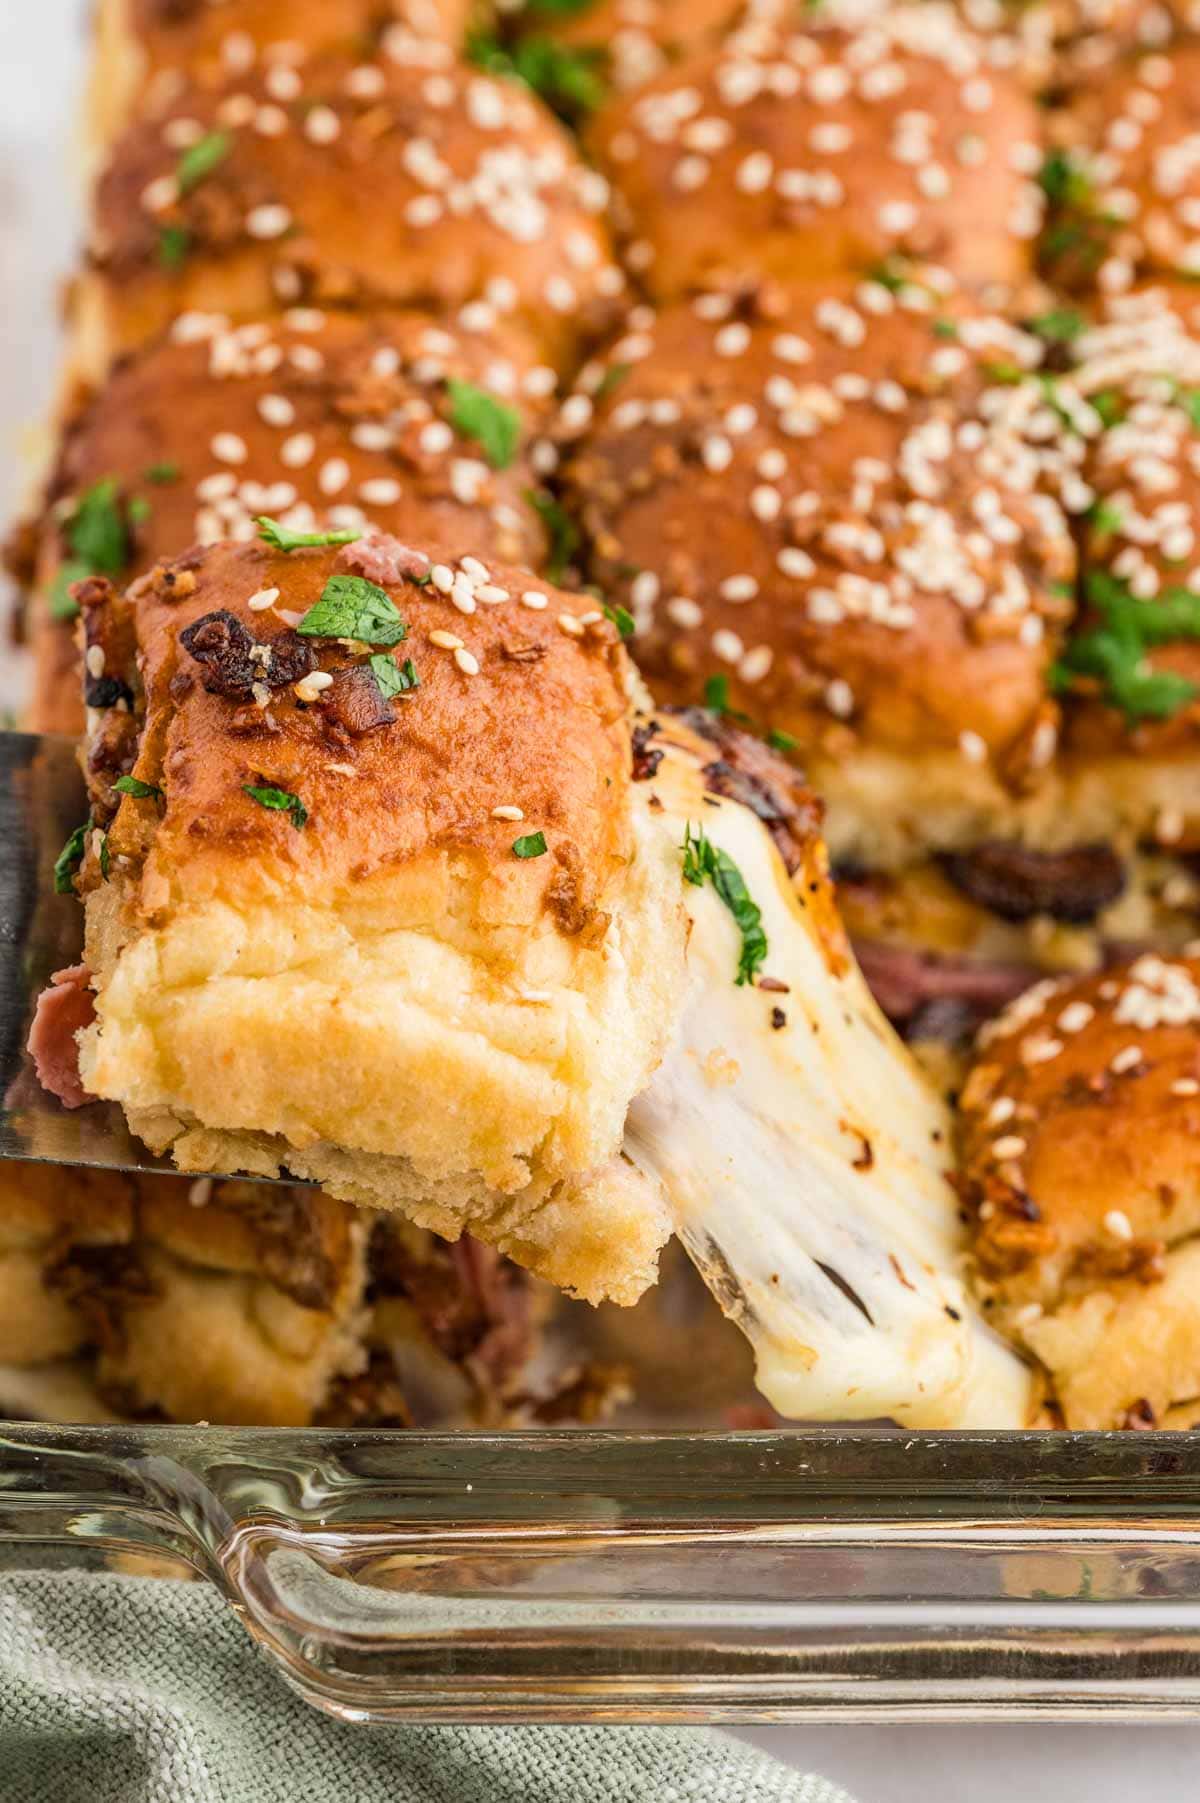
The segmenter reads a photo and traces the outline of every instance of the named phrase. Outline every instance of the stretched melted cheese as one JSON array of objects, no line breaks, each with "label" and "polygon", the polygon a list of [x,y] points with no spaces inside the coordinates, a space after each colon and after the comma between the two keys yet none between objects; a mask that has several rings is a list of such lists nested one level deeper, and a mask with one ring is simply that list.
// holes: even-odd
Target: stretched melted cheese
[{"label": "stretched melted cheese", "polygon": [[[702,751],[684,727],[672,725],[654,743],[666,753],[651,783],[639,785],[642,801],[681,845],[689,823],[734,860],[762,914],[769,948],[763,974],[787,985],[787,994],[738,985],[739,928],[711,884],[688,888],[690,988],[674,1043],[650,1086],[630,1106],[625,1144],[627,1158],[662,1187],[678,1233],[711,1292],[754,1345],[759,1388],[783,1416],[811,1419],[886,1417],[921,1426],[1023,1426],[1030,1416],[1030,1373],[976,1318],[957,1273],[964,1246],[956,1198],[947,1175],[952,1153],[949,1116],[875,1005],[856,967],[833,950],[820,913],[828,879],[817,863],[791,878],[762,820],[740,802],[705,794]],[[776,1003],[785,1023],[771,1024]]]}]

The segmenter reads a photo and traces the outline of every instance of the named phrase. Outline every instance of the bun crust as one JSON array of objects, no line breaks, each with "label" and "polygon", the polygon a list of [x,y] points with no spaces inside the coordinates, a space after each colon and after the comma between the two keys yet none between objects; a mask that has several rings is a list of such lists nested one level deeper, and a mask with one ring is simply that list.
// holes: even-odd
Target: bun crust
[{"label": "bun crust", "polygon": [[911,818],[911,838],[942,845],[1015,807],[1017,794],[1042,780],[1054,751],[1056,710],[1045,694],[1045,674],[1070,607],[1075,555],[1064,515],[1042,490],[1039,456],[1023,425],[1030,397],[1011,382],[1039,356],[1029,338],[953,294],[846,281],[789,300],[768,287],[742,303],[710,295],[634,321],[579,393],[564,404],[558,430],[564,487],[584,525],[594,578],[634,611],[638,663],[663,701],[700,702],[716,678],[727,706],[792,744],[830,806],[831,849],[879,860],[886,823]]},{"label": "bun crust", "polygon": [[526,443],[553,387],[553,371],[529,363],[524,340],[443,327],[425,313],[354,316],[297,308],[278,319],[235,328],[219,316],[182,319],[167,340],[123,364],[69,424],[45,498],[35,580],[33,725],[37,730],[78,731],[83,727],[73,632],[52,603],[57,577],[72,554],[71,525],[81,499],[115,480],[128,558],[121,577],[129,582],[191,543],[256,537],[256,516],[269,513],[294,530],[367,525],[531,566],[541,562],[545,535],[525,496],[534,480],[523,447],[503,469],[491,466],[478,442],[455,428],[457,382],[480,388],[518,416]]},{"label": "bun crust", "polygon": [[89,267],[78,285],[73,315],[78,365],[93,380],[122,352],[145,344],[185,311],[221,312],[241,321],[296,303],[372,309],[417,304],[480,328],[503,322],[524,329],[549,361],[569,359],[585,337],[606,327],[623,284],[601,219],[608,195],[602,178],[584,167],[562,126],[522,87],[456,64],[431,76],[422,59],[365,63],[326,54],[302,64],[294,96],[277,100],[261,71],[218,90],[184,89],[159,120],[133,125],[118,142],[97,187]]},{"label": "bun crust", "polygon": [[[172,1150],[183,1169],[288,1169],[321,1178],[347,1199],[399,1207],[451,1239],[465,1227],[584,1294],[637,1294],[651,1276],[666,1217],[613,1159],[629,1099],[657,1063],[684,972],[680,865],[674,847],[641,837],[631,809],[628,665],[604,613],[507,566],[429,556],[376,536],[343,548],[280,554],[262,545],[217,545],[162,566],[118,604],[102,584],[82,591],[91,683],[107,683],[89,757],[96,824],[83,874],[99,1024],[84,1040],[83,1075],[92,1092],[121,1100],[141,1137]],[[335,578],[382,587],[408,628],[390,662],[410,661],[419,684],[384,705],[363,648],[291,631]],[[119,795],[113,779],[129,767],[148,795]],[[277,589],[273,607],[259,612],[248,601]]]},{"label": "bun crust", "polygon": [[88,107],[92,140],[102,147],[139,113],[156,114],[168,106],[188,79],[209,87],[243,76],[260,64],[285,94],[290,87],[292,70],[315,51],[337,47],[348,54],[368,48],[411,54],[414,39],[426,40],[424,52],[429,68],[445,67],[464,34],[469,7],[465,0],[240,0],[236,7],[228,0],[98,0],[95,51]]},{"label": "bun crust", "polygon": [[[1200,958],[1145,955],[1086,977],[1038,983],[982,1032],[973,1069],[961,1094],[960,1118],[963,1190],[975,1227],[974,1249],[983,1292],[996,1320],[1049,1363],[1069,1426],[1116,1427],[1139,1398],[1149,1398],[1156,1413],[1197,1393],[1199,1372],[1192,1371],[1189,1388],[1173,1389],[1179,1374],[1155,1368],[1153,1335],[1135,1360],[1122,1328],[1130,1295],[1142,1289],[1151,1313],[1167,1257],[1200,1227]],[[1085,1324],[1101,1311],[1122,1340],[1110,1357],[1087,1345]],[[1176,1290],[1158,1292],[1166,1323],[1180,1302]],[[1188,1341],[1200,1350],[1200,1318],[1192,1302]],[[1131,1315],[1144,1325],[1144,1307]]]},{"label": "bun crust", "polygon": [[786,281],[815,281],[849,270],[868,271],[894,255],[938,263],[969,284],[1016,286],[1025,280],[1041,216],[1039,129],[1035,109],[1016,75],[988,68],[985,45],[964,30],[948,6],[897,6],[852,32],[831,26],[731,42],[670,70],[633,95],[618,97],[596,116],[590,140],[618,195],[633,267],[656,300],[674,299],[698,287],[763,275]]}]

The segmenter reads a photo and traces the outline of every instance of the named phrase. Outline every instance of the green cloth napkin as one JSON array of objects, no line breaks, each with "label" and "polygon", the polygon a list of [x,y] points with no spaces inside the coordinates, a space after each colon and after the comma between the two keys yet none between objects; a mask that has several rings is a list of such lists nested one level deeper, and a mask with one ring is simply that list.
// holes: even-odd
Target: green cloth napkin
[{"label": "green cloth napkin", "polygon": [[604,1727],[353,1727],[330,1720],[289,1691],[214,1591],[205,1585],[106,1574],[18,1572],[0,1576],[0,1795],[6,1803],[552,1803],[851,1803],[844,1792],[820,1779],[791,1772],[765,1755],[713,1730]]}]

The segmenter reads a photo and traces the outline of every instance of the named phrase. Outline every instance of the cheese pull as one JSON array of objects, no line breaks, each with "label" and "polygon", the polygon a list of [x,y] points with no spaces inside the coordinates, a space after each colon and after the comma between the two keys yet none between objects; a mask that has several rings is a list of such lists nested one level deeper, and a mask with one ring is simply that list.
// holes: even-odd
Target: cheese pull
[{"label": "cheese pull", "polygon": [[713,1296],[754,1346],[759,1389],[783,1416],[806,1419],[891,1418],[909,1426],[1024,1426],[1031,1409],[1031,1373],[977,1319],[958,1273],[965,1241],[949,1172],[952,1154],[950,1114],[881,1015],[852,959],[836,916],[819,833],[791,834],[785,863],[758,785],[720,780],[730,767],[687,719],[660,719],[653,742],[656,769],[637,790],[662,827],[685,849],[689,986],[674,1040],[654,1079],[630,1106],[625,1143],[626,1157],[661,1188],[678,1234]]}]

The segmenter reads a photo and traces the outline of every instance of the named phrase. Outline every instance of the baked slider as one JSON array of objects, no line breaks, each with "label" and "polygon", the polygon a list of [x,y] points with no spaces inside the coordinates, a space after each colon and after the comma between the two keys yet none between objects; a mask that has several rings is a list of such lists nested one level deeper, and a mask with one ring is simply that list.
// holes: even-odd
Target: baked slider
[{"label": "baked slider", "polygon": [[533,480],[525,448],[554,388],[554,371],[527,360],[524,340],[437,324],[428,313],[345,314],[299,307],[277,317],[236,327],[220,316],[186,315],[159,344],[121,363],[107,383],[69,421],[45,493],[25,582],[33,591],[30,629],[35,661],[30,723],[36,730],[81,731],[82,721],[70,584],[89,574],[128,582],[183,545],[256,536],[256,516],[267,513],[295,532],[328,526],[407,531],[531,566],[540,562],[545,534],[526,497]]},{"label": "baked slider", "polygon": [[1200,848],[1200,802],[1192,775],[1200,734],[1200,456],[1197,451],[1196,397],[1200,390],[1200,342],[1191,337],[1168,295],[1134,296],[1121,317],[1079,338],[1079,368],[1071,379],[1091,413],[1084,470],[1089,504],[1081,523],[1084,574],[1082,614],[1054,674],[1065,715],[1063,773],[1071,813],[1083,836],[1140,842],[1187,854]]},{"label": "baked slider", "polygon": [[837,282],[788,297],[769,283],[743,297],[707,294],[652,315],[644,308],[563,406],[556,432],[563,496],[584,527],[589,574],[635,615],[634,654],[658,698],[722,705],[799,755],[827,806],[831,854],[876,869],[1010,832],[1016,819],[1038,816],[1029,832],[1063,830],[1052,808],[1037,810],[1055,752],[1057,708],[1046,692],[1046,675],[1072,607],[1075,551],[1065,514],[1048,490],[1044,440],[1060,430],[1039,375],[1037,342],[952,290],[902,278]]},{"label": "baked slider", "polygon": [[658,1063],[683,978],[684,932],[678,850],[630,807],[629,666],[603,610],[507,566],[413,550],[386,536],[304,547],[272,521],[262,542],[199,547],[134,584],[123,602],[104,581],[78,586],[87,645],[93,826],[81,843],[98,1024],[83,1035],[83,1079],[89,1092],[121,1101],[138,1135],[189,1170],[236,1169],[317,1178],[350,1201],[392,1207],[452,1239],[466,1228],[578,1294],[632,1299],[651,1281],[666,1213],[616,1158],[629,1099]]},{"label": "baked slider", "polygon": [[260,62],[284,98],[293,89],[296,66],[314,51],[333,47],[361,51],[366,45],[387,51],[389,44],[408,50],[412,37],[429,41],[429,67],[443,67],[462,38],[470,6],[462,0],[254,0],[98,0],[88,112],[93,139],[103,146],[140,111],[155,112],[167,106],[188,80],[213,85],[249,74]]},{"label": "baked slider", "polygon": [[672,300],[696,288],[764,276],[810,282],[846,271],[866,271],[897,255],[938,263],[969,284],[1016,288],[1026,280],[1042,213],[1037,113],[1018,76],[988,67],[985,45],[964,29],[951,7],[934,3],[888,8],[856,30],[819,25],[701,54],[605,107],[594,121],[589,141],[614,186],[630,264],[655,300]]},{"label": "baked slider", "polygon": [[524,329],[540,356],[555,364],[572,358],[580,341],[607,324],[624,279],[612,259],[603,218],[608,189],[599,174],[585,167],[564,130],[524,85],[456,65],[430,74],[423,56],[362,61],[328,54],[305,61],[287,97],[272,93],[269,75],[257,70],[214,91],[189,85],[156,120],[136,123],[119,139],[97,184],[89,260],[75,287],[72,321],[75,367],[96,381],[117,357],[150,341],[184,311],[219,312],[239,323],[294,303],[368,310],[388,306],[427,305],[447,321],[477,328],[499,322]]},{"label": "baked slider", "polygon": [[1086,978],[1037,984],[983,1032],[973,1070],[962,1092],[960,1122],[963,1194],[973,1222],[977,1289],[992,1320],[1044,1364],[1065,1425],[1074,1428],[1154,1426],[1172,1406],[1200,1398],[1200,1315],[1196,1234],[1200,1213],[1200,959],[1145,954]]},{"label": "baked slider", "polygon": [[1120,59],[1099,78],[1086,82],[1055,121],[1059,144],[1043,170],[1043,183],[1053,203],[1042,249],[1045,272],[1060,286],[1109,294],[1124,292],[1140,278],[1177,272],[1185,278],[1200,273],[1200,184],[1195,147],[1200,111],[1200,45],[1185,37],[1166,54],[1155,52]]}]

